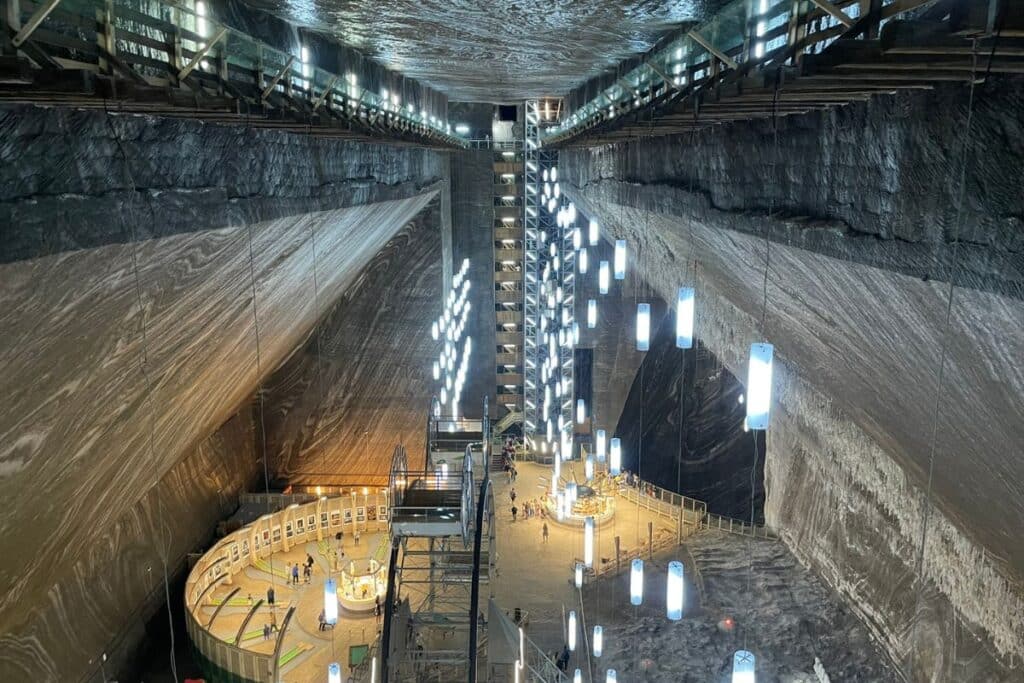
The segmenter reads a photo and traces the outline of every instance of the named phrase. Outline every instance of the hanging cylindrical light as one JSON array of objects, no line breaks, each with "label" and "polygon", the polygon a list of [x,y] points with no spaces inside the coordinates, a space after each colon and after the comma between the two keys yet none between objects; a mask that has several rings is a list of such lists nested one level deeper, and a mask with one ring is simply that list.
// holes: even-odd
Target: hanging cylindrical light
[{"label": "hanging cylindrical light", "polygon": [[578,272],[581,274],[586,274],[588,271],[588,253],[586,248],[579,250],[578,261]]},{"label": "hanging cylindrical light", "polygon": [[567,626],[568,631],[567,636],[567,640],[570,652],[576,650],[577,622],[576,613],[574,610],[569,610]]},{"label": "hanging cylindrical light", "polygon": [[338,602],[336,581],[332,578],[328,578],[324,584],[324,612],[325,622],[332,625],[336,624],[338,619]]},{"label": "hanging cylindrical light", "polygon": [[650,304],[646,303],[638,303],[637,308],[636,331],[636,347],[638,351],[645,351],[649,350],[650,338]]},{"label": "hanging cylindrical light", "polygon": [[624,280],[625,276],[626,262],[626,240],[616,240],[614,251],[614,278],[617,280]]},{"label": "hanging cylindrical light", "polygon": [[604,462],[606,457],[606,432],[603,428],[596,431],[595,442],[595,447],[597,459],[598,462]]},{"label": "hanging cylindrical light", "polygon": [[585,477],[588,482],[592,481],[594,474],[595,466],[594,455],[588,455],[585,461]]},{"label": "hanging cylindrical light", "polygon": [[432,324],[431,331],[432,338],[435,340],[439,340],[439,334],[440,332],[438,322],[434,321]]},{"label": "hanging cylindrical light", "polygon": [[341,683],[342,680],[341,675],[341,669],[339,663],[330,663],[328,667],[328,683]]},{"label": "hanging cylindrical light", "polygon": [[595,299],[589,299],[587,303],[587,328],[592,329],[596,328],[597,316],[597,304]]},{"label": "hanging cylindrical light", "polygon": [[608,261],[600,261],[599,266],[599,291],[601,295],[608,294],[609,288],[609,265]]},{"label": "hanging cylindrical light", "polygon": [[582,683],[582,673],[580,668],[576,668],[574,672],[573,683]]},{"label": "hanging cylindrical light", "polygon": [[577,484],[573,481],[571,481],[566,483],[566,494],[570,502],[572,503],[576,502],[578,489]]},{"label": "hanging cylindrical light", "polygon": [[586,414],[585,403],[584,399],[578,399],[576,403],[576,420],[577,424],[583,424],[586,419]]},{"label": "hanging cylindrical light", "polygon": [[584,526],[584,563],[588,569],[593,566],[594,544],[594,538],[595,524],[593,516],[586,516]]},{"label": "hanging cylindrical light", "polygon": [[595,625],[593,629],[592,646],[592,653],[594,657],[600,657],[603,650],[603,627],[600,625]]},{"label": "hanging cylindrical light", "polygon": [[440,365],[438,361],[434,361],[432,367],[432,374],[434,380],[439,380],[440,376]]},{"label": "hanging cylindrical light", "polygon": [[617,683],[617,674],[615,669],[608,669],[606,672],[606,676],[605,683]]},{"label": "hanging cylindrical light", "polygon": [[674,621],[681,620],[682,616],[684,592],[684,573],[683,564],[678,561],[670,561],[668,567],[668,571],[666,589],[666,611],[668,619]]},{"label": "hanging cylindrical light", "polygon": [[643,598],[643,575],[644,565],[643,560],[638,558],[633,560],[631,564],[630,579],[630,603],[635,606],[641,605]]},{"label": "hanging cylindrical light", "polygon": [[593,220],[590,220],[589,225],[589,242],[590,246],[597,246],[599,239],[599,226],[597,222]]},{"label": "hanging cylindrical light", "polygon": [[579,589],[582,587],[583,579],[583,564],[578,562],[577,562],[575,566],[574,573],[574,579],[575,587]]},{"label": "hanging cylindrical light", "polygon": [[746,424],[749,429],[756,430],[764,430],[768,429],[771,397],[773,362],[773,345],[766,343],[752,343],[750,350],[747,389],[747,417]]},{"label": "hanging cylindrical light", "polygon": [[610,444],[609,471],[612,476],[618,476],[621,471],[621,440],[618,438],[612,438]]},{"label": "hanging cylindrical light", "polygon": [[733,662],[732,683],[756,683],[755,672],[755,657],[751,652],[744,650],[737,650],[734,655]]},{"label": "hanging cylindrical light", "polygon": [[580,250],[582,246],[582,236],[580,228],[577,227],[573,229],[572,236],[573,250]]},{"label": "hanging cylindrical light", "polygon": [[690,287],[680,287],[678,291],[676,314],[676,347],[683,349],[692,348],[693,340],[694,296],[694,289]]}]

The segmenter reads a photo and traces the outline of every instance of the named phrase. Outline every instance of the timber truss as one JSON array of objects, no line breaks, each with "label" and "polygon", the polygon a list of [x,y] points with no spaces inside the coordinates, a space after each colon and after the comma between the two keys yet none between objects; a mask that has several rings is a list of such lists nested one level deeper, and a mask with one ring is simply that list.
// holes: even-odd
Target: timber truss
[{"label": "timber truss", "polygon": [[167,0],[141,4],[130,0],[4,0],[3,31],[0,35],[0,102],[95,108],[124,113],[150,114],[282,130],[319,136],[437,147],[465,147],[466,141],[454,135],[444,117],[443,97],[413,80],[392,73],[384,76],[391,88],[373,91],[360,85],[358,73],[334,74],[302,60],[305,55],[291,55],[196,13],[194,2]]},{"label": "timber truss", "polygon": [[941,83],[967,83],[990,74],[1024,74],[1024,3],[1002,0],[737,0],[708,22],[646,55],[642,62],[574,110],[544,138],[544,145],[595,145],[641,137],[679,134],[730,122],[805,113],[911,89],[930,89]]}]

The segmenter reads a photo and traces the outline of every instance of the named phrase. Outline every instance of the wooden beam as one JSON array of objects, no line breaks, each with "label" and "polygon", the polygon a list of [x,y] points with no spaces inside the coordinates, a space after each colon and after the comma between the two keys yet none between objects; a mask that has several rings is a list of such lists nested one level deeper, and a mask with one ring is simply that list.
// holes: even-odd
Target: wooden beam
[{"label": "wooden beam", "polygon": [[840,9],[836,7],[828,0],[811,0],[812,3],[840,22],[848,28],[852,28],[854,25],[854,21]]},{"label": "wooden beam", "polygon": [[323,104],[339,77],[338,75],[333,75],[324,89],[320,96],[318,96],[314,102],[313,107],[314,112]]},{"label": "wooden beam", "polygon": [[627,82],[626,82],[624,78],[617,79],[617,83],[623,87],[632,94],[634,98],[638,98],[638,91],[634,90],[632,86]]},{"label": "wooden beam", "polygon": [[688,34],[689,37],[702,46],[723,63],[732,69],[737,68],[737,63],[727,55],[716,48],[711,43],[695,30],[691,30]]},{"label": "wooden beam", "polygon": [[683,92],[682,87],[677,85],[674,80],[652,63],[649,61],[644,63],[661,78],[671,88],[681,93]]},{"label": "wooden beam", "polygon": [[16,48],[21,46],[50,14],[60,4],[61,0],[47,0],[41,5],[40,5],[27,22],[17,33],[12,40],[12,44]]},{"label": "wooden beam", "polygon": [[290,56],[286,63],[272,79],[265,89],[261,92],[261,100],[266,100],[266,99],[274,89],[279,82],[291,67],[295,59],[295,56]]},{"label": "wooden beam", "polygon": [[228,29],[225,27],[220,30],[209,43],[196,53],[193,58],[178,74],[178,81],[183,80],[192,72],[209,53],[213,46],[221,40],[227,33]]}]

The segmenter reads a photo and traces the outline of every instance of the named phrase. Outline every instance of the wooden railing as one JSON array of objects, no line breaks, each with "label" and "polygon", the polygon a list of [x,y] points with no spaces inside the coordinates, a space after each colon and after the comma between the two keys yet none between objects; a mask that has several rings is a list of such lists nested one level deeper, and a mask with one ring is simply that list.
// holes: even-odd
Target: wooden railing
[{"label": "wooden railing", "polygon": [[335,136],[404,139],[437,145],[465,147],[468,141],[452,133],[444,111],[434,110],[443,97],[414,81],[394,74],[386,78],[395,90],[372,91],[359,83],[359,66],[342,75],[315,66],[306,50],[292,55],[196,12],[194,2],[166,0],[5,0],[4,26],[12,38],[0,40],[2,52],[16,55],[17,62],[5,61],[3,98],[98,106],[219,120],[244,119],[248,125],[282,128],[305,126],[302,131]]}]

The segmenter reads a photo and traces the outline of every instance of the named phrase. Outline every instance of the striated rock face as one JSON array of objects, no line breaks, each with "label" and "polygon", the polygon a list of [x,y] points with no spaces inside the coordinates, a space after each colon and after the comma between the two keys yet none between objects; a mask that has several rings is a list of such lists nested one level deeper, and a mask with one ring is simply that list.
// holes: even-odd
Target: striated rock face
[{"label": "striated rock face", "polygon": [[[1024,652],[1024,547],[1016,539],[1024,515],[1021,460],[1024,338],[1020,223],[1024,167],[1019,116],[1022,83],[1009,81],[979,94],[970,137],[962,227],[956,228],[959,164],[967,91],[961,88],[881,99],[827,113],[781,120],[777,153],[770,128],[754,124],[712,130],[690,148],[688,138],[562,153],[570,193],[585,209],[646,254],[641,269],[661,297],[670,299],[691,260],[699,261],[697,334],[733,374],[744,378],[749,342],[765,338],[777,345],[772,425],[768,437],[766,515],[795,553],[848,598],[911,681],[1018,681]],[[957,284],[947,326],[948,278]],[[937,378],[944,337],[947,345],[941,388]],[[958,231],[965,244],[949,244]]]},{"label": "striated rock face", "polygon": [[[180,121],[16,107],[0,109],[0,249],[0,360],[5,408],[0,417],[0,486],[6,509],[0,525],[0,611],[0,669],[1,680],[78,679],[93,658],[126,639],[126,623],[146,619],[140,599],[160,585],[153,558],[153,529],[167,524],[163,543],[172,567],[205,535],[232,494],[251,481],[253,454],[248,427],[206,447],[201,445],[245,403],[258,385],[306,336],[380,249],[430,202],[445,172],[445,157],[420,150],[368,146]],[[319,296],[314,298],[313,237],[317,250]],[[166,514],[155,512],[158,498],[164,498]]]},{"label": "striated rock face", "polygon": [[266,383],[265,411],[269,460],[277,479],[290,483],[367,483],[375,481],[386,484],[394,446],[404,443],[413,467],[424,465],[426,416],[436,385],[430,371],[439,343],[430,338],[430,325],[442,312],[442,247],[438,235],[439,212],[437,202],[408,224],[377,253],[302,346]]}]

